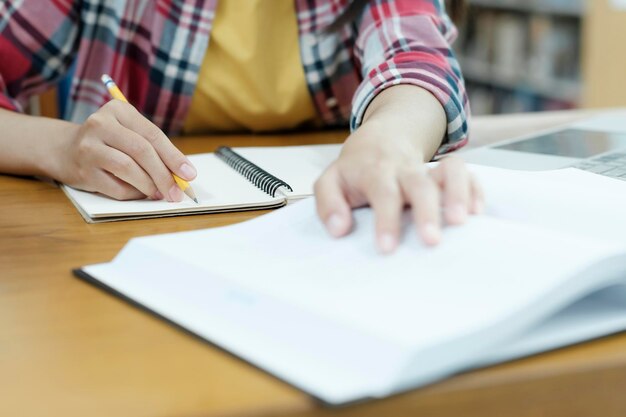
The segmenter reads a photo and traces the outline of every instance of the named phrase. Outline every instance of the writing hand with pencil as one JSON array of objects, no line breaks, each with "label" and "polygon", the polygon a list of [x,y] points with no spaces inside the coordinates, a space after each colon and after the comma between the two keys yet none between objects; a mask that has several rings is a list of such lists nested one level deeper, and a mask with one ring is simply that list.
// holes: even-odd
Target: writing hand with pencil
[{"label": "writing hand with pencil", "polygon": [[[65,144],[64,156],[61,169],[64,173],[62,181],[70,186],[89,191],[98,192],[119,200],[141,199],[147,197],[158,200],[164,199],[173,202],[183,201],[184,192],[194,199],[193,191],[186,182],[193,180],[197,175],[195,167],[171,142],[161,130],[142,115],[128,102],[114,83],[107,86],[114,98],[94,113],[80,126],[72,139]],[[107,76],[103,76],[103,81],[111,80]]]}]

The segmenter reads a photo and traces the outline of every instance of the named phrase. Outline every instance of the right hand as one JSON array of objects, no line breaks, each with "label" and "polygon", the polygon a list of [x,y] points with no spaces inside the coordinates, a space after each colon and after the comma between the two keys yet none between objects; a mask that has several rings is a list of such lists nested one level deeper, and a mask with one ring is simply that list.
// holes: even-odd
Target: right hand
[{"label": "right hand", "polygon": [[172,173],[188,181],[193,180],[196,176],[196,170],[188,159],[177,149],[160,129],[144,117],[130,104],[117,100],[111,100],[94,113],[78,128],[74,137],[69,138],[59,150],[57,172],[53,176],[58,180],[72,187],[103,194],[119,200],[142,199],[146,197],[159,200],[178,201],[183,200],[183,192],[175,183]]}]

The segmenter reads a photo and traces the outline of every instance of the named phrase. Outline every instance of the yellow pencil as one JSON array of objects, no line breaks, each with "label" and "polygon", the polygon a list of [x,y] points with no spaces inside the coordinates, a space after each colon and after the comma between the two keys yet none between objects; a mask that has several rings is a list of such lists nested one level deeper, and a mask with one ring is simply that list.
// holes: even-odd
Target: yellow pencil
[{"label": "yellow pencil", "polygon": [[[102,81],[112,97],[115,99],[128,103],[128,101],[119,88],[108,74],[104,74],[100,77]],[[172,173],[172,175],[176,183],[183,192],[197,203],[199,204],[198,200],[193,190],[188,182],[183,179]]]}]

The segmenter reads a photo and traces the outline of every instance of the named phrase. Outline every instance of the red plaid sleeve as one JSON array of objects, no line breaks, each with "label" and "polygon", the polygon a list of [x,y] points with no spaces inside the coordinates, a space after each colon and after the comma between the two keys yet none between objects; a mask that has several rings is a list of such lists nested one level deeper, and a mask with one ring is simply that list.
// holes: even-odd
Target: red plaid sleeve
[{"label": "red plaid sleeve", "polygon": [[466,143],[468,135],[468,127],[469,105],[459,65],[450,45],[457,35],[456,29],[446,13],[443,0],[376,0],[371,2],[360,21],[355,55],[359,62],[364,79],[354,96],[351,126],[354,130],[361,124],[366,108],[375,96],[388,87],[399,84],[411,84],[426,89],[438,99],[444,108],[447,118],[447,135],[437,153],[444,153],[460,147]]},{"label": "red plaid sleeve", "polygon": [[29,96],[39,93],[47,89],[64,74],[74,58],[78,29],[78,14],[76,2],[65,0],[6,0],[0,3],[0,107],[21,112]]}]

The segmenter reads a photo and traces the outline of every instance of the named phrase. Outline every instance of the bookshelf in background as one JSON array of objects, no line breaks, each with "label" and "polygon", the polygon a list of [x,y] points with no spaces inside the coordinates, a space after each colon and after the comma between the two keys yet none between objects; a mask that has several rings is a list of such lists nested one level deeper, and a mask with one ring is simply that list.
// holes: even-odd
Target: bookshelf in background
[{"label": "bookshelf in background", "polygon": [[461,28],[460,38],[455,47],[463,69],[474,114],[487,114],[579,108],[582,98],[581,75],[583,0],[470,0],[467,20]]}]

